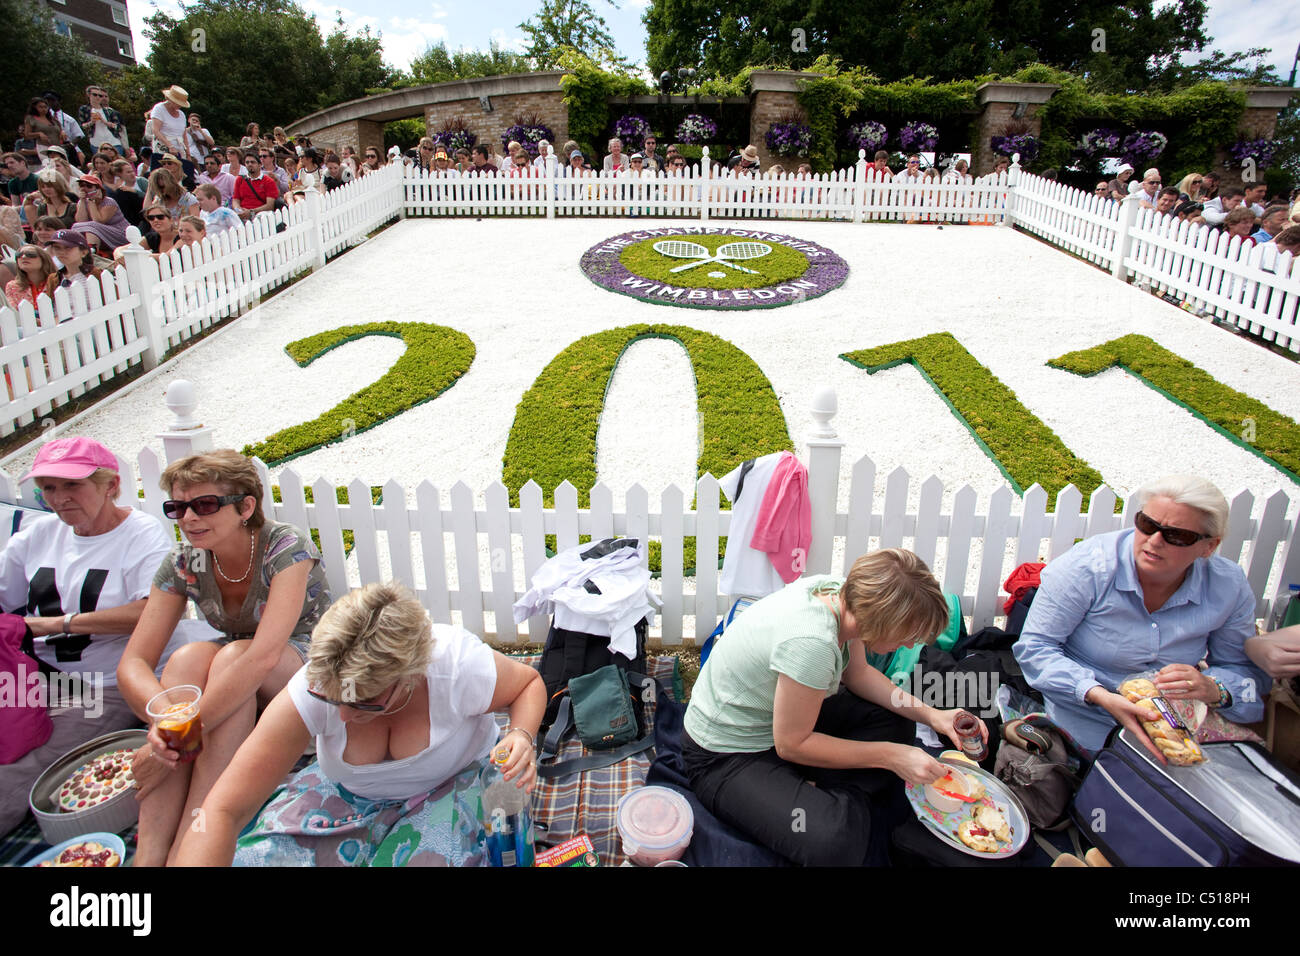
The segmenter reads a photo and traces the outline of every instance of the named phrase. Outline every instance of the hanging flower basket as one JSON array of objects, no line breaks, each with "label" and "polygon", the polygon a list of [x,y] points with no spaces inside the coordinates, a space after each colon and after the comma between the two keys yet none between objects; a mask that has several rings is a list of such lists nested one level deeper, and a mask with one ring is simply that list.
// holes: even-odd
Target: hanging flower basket
[{"label": "hanging flower basket", "polygon": [[614,126],[615,136],[622,140],[625,144],[632,144],[639,148],[646,137],[652,134],[651,126],[646,118],[637,114],[625,114],[618,119]]},{"label": "hanging flower basket", "polygon": [[1009,158],[1019,153],[1021,163],[1031,163],[1037,158],[1041,150],[1041,143],[1039,139],[1029,134],[1019,134],[1008,136],[995,136],[991,138],[991,146],[994,152]]},{"label": "hanging flower basket", "polygon": [[883,124],[875,121],[867,121],[851,125],[847,133],[847,138],[851,147],[863,150],[870,156],[884,147],[888,139],[888,130]]},{"label": "hanging flower basket", "polygon": [[902,127],[899,133],[899,140],[903,150],[911,152],[923,152],[932,151],[937,147],[939,139],[938,130],[930,124],[919,121],[910,121]]},{"label": "hanging flower basket", "polygon": [[691,145],[713,142],[718,134],[717,124],[710,117],[699,114],[688,114],[677,127],[675,136],[676,142],[680,144]]},{"label": "hanging flower basket", "polygon": [[1123,158],[1136,166],[1152,161],[1162,153],[1168,144],[1167,136],[1155,131],[1139,131],[1126,136],[1123,141],[1121,149]]},{"label": "hanging flower basket", "polygon": [[430,135],[436,146],[441,146],[450,153],[458,149],[472,149],[477,141],[477,136],[464,125],[463,121],[453,120],[446,127]]},{"label": "hanging flower basket", "polygon": [[1096,158],[1116,155],[1120,151],[1121,137],[1117,132],[1108,128],[1097,128],[1086,133],[1082,136],[1078,147],[1079,151],[1090,158]]},{"label": "hanging flower basket", "polygon": [[778,122],[770,125],[765,138],[767,149],[775,155],[807,157],[812,143],[812,132],[809,126],[793,122]]},{"label": "hanging flower basket", "polygon": [[512,141],[518,142],[531,158],[536,158],[539,153],[538,143],[544,139],[554,144],[554,132],[534,117],[525,118],[521,117],[501,135],[501,142],[503,149]]},{"label": "hanging flower basket", "polygon": [[1235,162],[1230,164],[1240,168],[1245,165],[1247,160],[1253,160],[1256,168],[1263,169],[1268,168],[1272,165],[1276,151],[1279,145],[1278,140],[1260,139],[1254,140],[1239,140],[1229,147],[1229,152]]}]

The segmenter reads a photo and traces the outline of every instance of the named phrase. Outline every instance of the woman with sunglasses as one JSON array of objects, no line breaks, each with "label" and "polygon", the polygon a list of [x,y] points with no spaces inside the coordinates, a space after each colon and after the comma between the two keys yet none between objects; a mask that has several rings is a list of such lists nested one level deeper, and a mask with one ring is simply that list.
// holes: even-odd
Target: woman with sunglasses
[{"label": "woman with sunglasses", "polygon": [[[178,863],[202,865],[239,865],[410,866],[485,865],[481,778],[490,750],[504,754],[504,777],[528,792],[535,782],[535,738],[546,703],[545,686],[536,670],[493,651],[476,636],[454,625],[433,624],[416,598],[400,584],[374,582],[341,598],[322,618],[313,633],[308,659],[270,706],[203,804],[204,829],[186,833]],[[291,779],[264,807],[314,737],[317,759]],[[501,734],[492,713],[508,712],[509,728]],[[243,837],[237,837],[256,813],[258,819]]]},{"label": "woman with sunglasses", "polygon": [[[154,728],[148,744],[137,753],[134,767],[141,803],[137,865],[162,865],[175,857],[183,833],[210,790],[253,727],[258,709],[281,691],[306,658],[311,631],[331,602],[319,555],[308,534],[292,526],[267,520],[262,511],[264,488],[252,461],[231,450],[219,450],[175,461],[163,473],[160,486],[171,497],[163,505],[164,516],[177,520],[186,542],[173,549],[156,574],[146,607],[118,666],[118,680],[127,701],[143,720],[147,702],[165,688],[193,684],[203,689],[200,713],[204,749],[194,762],[182,763]],[[153,676],[161,652],[191,601],[206,622],[223,635],[219,640],[187,644],[173,655],[159,680]]]},{"label": "woman with sunglasses", "polygon": [[86,236],[88,242],[92,241],[107,255],[111,255],[118,248],[127,244],[126,230],[130,225],[116,201],[107,195],[103,185],[97,177],[88,175],[81,179],[81,197],[77,204],[76,222],[73,227],[75,231]]},{"label": "woman with sunglasses", "polygon": [[1203,180],[1202,173],[1190,173],[1176,184],[1183,201],[1200,202]]},{"label": "woman with sunglasses", "polygon": [[62,224],[61,228],[70,228],[76,220],[77,202],[75,198],[70,196],[67,182],[61,174],[52,168],[47,168],[40,171],[37,176],[38,187],[36,192],[27,196],[22,207],[26,221],[30,223],[43,216],[52,216],[59,219]]},{"label": "woman with sunglasses", "polygon": [[21,247],[16,255],[17,276],[8,282],[5,287],[5,295],[10,307],[16,311],[22,301],[28,302],[35,309],[37,296],[45,291],[50,276],[56,274],[58,270],[49,254],[38,246],[29,244]]},{"label": "woman with sunglasses", "polygon": [[182,243],[177,222],[166,207],[160,204],[155,204],[145,209],[143,218],[150,231],[143,235],[138,244],[147,248],[155,255],[165,255]]},{"label": "woman with sunglasses", "polygon": [[1100,750],[1116,722],[1126,728],[1161,762],[1165,760],[1140,727],[1145,712],[1115,690],[1132,674],[1158,669],[1154,684],[1171,701],[1201,701],[1230,721],[1249,723],[1262,719],[1269,681],[1247,656],[1244,643],[1255,635],[1255,597],[1240,565],[1214,553],[1227,529],[1228,505],[1218,487],[1195,476],[1173,476],[1143,485],[1134,495],[1135,527],[1087,538],[1042,570],[1040,586],[1013,652],[1028,682],[1044,696],[1048,716],[1090,754]]}]

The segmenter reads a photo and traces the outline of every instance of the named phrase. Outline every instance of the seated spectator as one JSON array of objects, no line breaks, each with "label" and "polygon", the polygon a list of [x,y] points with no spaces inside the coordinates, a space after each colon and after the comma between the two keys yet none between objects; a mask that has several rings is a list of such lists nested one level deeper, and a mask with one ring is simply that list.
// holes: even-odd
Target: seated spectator
[{"label": "seated spectator", "polygon": [[[149,176],[149,185],[144,197],[145,208],[156,205],[163,205],[174,218],[196,211],[197,203],[193,196],[185,190],[173,172],[165,166],[161,165]],[[176,161],[174,157],[168,157],[169,163]]]},{"label": "seated spectator", "polygon": [[273,149],[266,147],[262,147],[257,150],[263,173],[271,177],[275,182],[279,196],[283,196],[289,191],[291,184],[290,178],[286,171],[277,164],[278,157]]},{"label": "seated spectator", "polygon": [[907,155],[905,168],[899,171],[894,177],[894,182],[910,185],[919,185],[923,179],[920,156],[916,154]]},{"label": "seated spectator", "polygon": [[[12,830],[27,813],[28,792],[38,776],[61,755],[96,736],[132,726],[137,722],[117,686],[115,673],[129,634],[139,621],[153,577],[170,547],[170,535],[160,521],[138,510],[118,505],[119,496],[131,501],[135,490],[122,489],[116,456],[103,445],[84,436],[51,440],[42,446],[29,473],[51,513],[26,522],[0,552],[0,607],[24,617],[36,638],[33,653],[44,668],[82,674],[100,690],[102,710],[79,707],[56,709],[64,701],[50,701],[54,732],[50,739],[14,763],[0,766],[0,833]],[[50,643],[47,639],[64,634],[75,636]],[[168,644],[159,655],[165,658],[174,647]],[[177,642],[194,633],[186,628]]]},{"label": "seated spectator", "polygon": [[876,151],[871,165],[867,170],[867,181],[892,181],[895,175],[888,165],[889,157],[888,151],[882,149]]},{"label": "seated spectator", "polygon": [[298,185],[305,190],[323,191],[322,179],[324,174],[320,165],[321,161],[321,154],[314,148],[306,148],[302,154],[298,168]]},{"label": "seated spectator", "polygon": [[1204,224],[1204,219],[1202,213],[1204,208],[1200,203],[1188,201],[1179,204],[1174,210],[1174,214],[1180,221],[1187,220],[1197,224]]},{"label": "seated spectator", "polygon": [[145,209],[144,217],[150,231],[140,238],[138,245],[146,248],[156,256],[165,255],[181,243],[177,225],[177,221],[166,207],[160,204],[155,204]]},{"label": "seated spectator", "polygon": [[331,191],[345,184],[340,156],[332,152],[325,154],[325,172],[322,180],[326,191]]},{"label": "seated spectator", "polygon": [[1142,208],[1154,208],[1158,194],[1162,185],[1160,171],[1154,167],[1145,171],[1143,178],[1136,188],[1130,188],[1130,193],[1138,198]]},{"label": "seated spectator", "polygon": [[273,128],[272,141],[272,146],[287,149],[292,148],[286,132],[283,127],[277,126]]},{"label": "seated spectator", "polygon": [[[1229,720],[1248,723],[1262,718],[1265,676],[1247,657],[1244,642],[1255,634],[1255,599],[1241,566],[1214,553],[1227,529],[1228,505],[1221,492],[1206,480],[1190,476],[1175,476],[1146,484],[1134,494],[1136,527],[1088,538],[1043,568],[1039,588],[1013,652],[1028,682],[1044,695],[1048,716],[1086,751],[1096,753],[1118,721],[1163,764],[1164,758],[1142,729],[1143,710],[1115,691],[1128,675],[1159,668],[1155,684],[1171,700],[1200,700]],[[1200,661],[1208,660],[1208,670],[1197,669]]]},{"label": "seated spectator", "polygon": [[114,160],[108,152],[98,151],[92,154],[88,171],[100,179],[102,183],[107,183],[111,178],[111,165]]},{"label": "seated spectator", "polygon": [[[93,236],[93,244],[108,255],[127,242],[126,231],[129,224],[117,203],[106,195],[101,183],[94,176],[84,176],[82,180],[82,196],[77,204],[76,221],[72,228],[76,232],[86,236],[89,242]],[[154,175],[164,174],[160,171]]]},{"label": "seated spectator", "polygon": [[1257,217],[1261,217],[1265,209],[1264,203],[1267,196],[1267,183],[1250,183],[1244,186],[1244,192],[1243,203],[1247,208],[1251,208]]},{"label": "seated spectator", "polygon": [[1156,199],[1154,207],[1157,212],[1163,215],[1171,215],[1180,198],[1180,194],[1177,188],[1173,187],[1166,187],[1161,190]]},{"label": "seated spectator", "polygon": [[227,162],[221,166],[221,172],[231,175],[233,178],[237,178],[243,174],[243,166],[244,152],[242,148],[232,146],[227,148],[225,152]]},{"label": "seated spectator", "polygon": [[[215,154],[209,154],[204,160],[204,168],[197,178],[199,185],[209,185],[214,187],[218,190],[222,206],[229,206],[232,200],[236,181],[236,176],[223,172],[219,157]],[[198,187],[194,193],[198,196]]]},{"label": "seated spectator", "polygon": [[1118,194],[1120,198],[1127,196],[1130,191],[1130,183],[1135,169],[1131,164],[1123,163],[1117,170],[1115,179],[1111,180],[1109,184],[1112,194]]},{"label": "seated spectator", "polygon": [[[174,859],[195,812],[254,725],[258,703],[269,703],[305,661],[312,631],[331,601],[319,554],[305,531],[266,519],[262,512],[263,486],[253,462],[231,450],[219,450],[174,461],[163,473],[160,485],[169,496],[163,513],[178,520],[186,542],[176,546],[155,575],[146,608],[117,667],[123,696],[142,720],[147,702],[164,689],[190,683],[204,689],[201,707],[203,751],[192,763],[181,763],[154,729],[134,764],[141,803],[136,866],[158,866]],[[172,656],[160,680],[153,675],[163,649],[190,602],[223,637],[213,641],[188,644]]]},{"label": "seated spectator", "polygon": [[498,172],[497,168],[492,164],[489,149],[485,146],[480,144],[473,147],[471,158],[471,172],[477,173],[481,176],[494,175]]},{"label": "seated spectator", "polygon": [[52,298],[57,288],[72,288],[76,286],[84,286],[87,281],[98,279],[102,270],[95,265],[92,251],[84,235],[80,232],[73,230],[60,230],[51,238],[52,256],[58,259],[59,270],[47,280],[46,291]]},{"label": "seated spectator", "polygon": [[201,242],[206,236],[206,225],[203,219],[198,216],[186,215],[179,220],[177,229],[178,237],[177,248],[193,246]]},{"label": "seated spectator", "polygon": [[1221,196],[1204,204],[1203,216],[1206,222],[1211,225],[1221,225],[1228,214],[1233,210],[1241,206],[1246,191],[1240,186],[1232,186],[1224,189]]},{"label": "seated spectator", "polygon": [[740,160],[736,167],[736,171],[740,173],[745,173],[757,176],[761,173],[759,157],[757,149],[754,145],[750,144],[745,147],[740,153]]},{"label": "seated spectator", "polygon": [[[117,160],[110,164],[110,179],[104,181],[105,194],[116,202],[130,225],[140,226],[142,221],[143,205],[143,192],[139,187],[140,179],[134,175],[134,170],[127,160]],[[147,188],[147,179],[144,186]]]},{"label": "seated spectator", "polygon": [[1267,207],[1260,219],[1258,228],[1250,237],[1257,242],[1265,243],[1274,239],[1287,225],[1288,207],[1284,204],[1275,204]]},{"label": "seated spectator", "polygon": [[6,152],[2,158],[8,178],[5,188],[11,204],[21,206],[25,197],[38,191],[37,175],[30,169],[27,158],[17,152]]},{"label": "seated spectator", "polygon": [[580,149],[576,141],[570,140],[564,143],[558,155],[558,159],[565,165],[570,164],[572,152]]},{"label": "seated spectator", "polygon": [[1203,177],[1201,173],[1190,173],[1176,185],[1181,199],[1196,202],[1200,202]]},{"label": "seated spectator", "polygon": [[1249,207],[1241,206],[1229,212],[1223,221],[1222,226],[1225,232],[1230,236],[1242,239],[1245,244],[1254,244],[1249,237],[1256,227],[1257,219],[1254,212]]},{"label": "seated spectator", "polygon": [[538,154],[532,161],[532,165],[540,171],[545,169],[547,165],[548,157],[552,155],[552,147],[548,140],[542,139],[537,142],[538,150]]},{"label": "seated spectator", "polygon": [[435,169],[434,160],[435,154],[438,148],[430,137],[426,136],[420,139],[417,145],[417,152],[416,167],[425,172],[430,172]]},{"label": "seated spectator", "polygon": [[349,182],[360,175],[359,170],[359,163],[357,159],[355,148],[349,145],[346,145],[341,148],[340,154],[342,175],[343,182]]},{"label": "seated spectator", "polygon": [[206,230],[206,234],[214,237],[230,229],[239,227],[241,221],[237,213],[223,204],[221,193],[215,185],[204,184],[197,187],[195,195],[199,202],[200,214]]},{"label": "seated spectator", "polygon": [[584,174],[592,169],[585,163],[585,158],[580,150],[575,149],[569,155],[569,163],[570,175]]},{"label": "seated spectator", "polygon": [[272,211],[276,208],[280,193],[275,180],[263,172],[260,158],[257,152],[250,150],[246,155],[244,161],[246,173],[236,183],[232,207],[243,219],[250,219],[261,213]]},{"label": "seated spectator", "polygon": [[973,181],[968,172],[969,166],[966,160],[960,158],[947,172],[943,177],[943,182],[950,183],[968,184]]},{"label": "seated spectator", "polygon": [[32,235],[33,243],[38,245],[50,252],[49,245],[55,234],[64,228],[61,221],[53,217],[42,217],[33,224]]},{"label": "seated spectator", "polygon": [[648,135],[643,140],[641,152],[643,156],[644,168],[651,172],[659,172],[663,167],[663,157],[657,154],[657,138],[653,135]]},{"label": "seated spectator", "polygon": [[260,128],[258,123],[250,122],[246,127],[246,132],[240,141],[239,148],[242,150],[254,149],[255,150],[260,146]]},{"label": "seated spectator", "polygon": [[438,147],[434,155],[433,164],[433,171],[445,176],[457,173],[456,169],[452,169],[451,160],[445,149]]},{"label": "seated spectator", "polygon": [[[186,165],[182,163],[181,159],[171,154],[163,154],[159,161],[159,168],[169,172],[183,192],[189,192],[196,184],[187,170]],[[194,169],[191,163],[188,168]]]},{"label": "seated spectator", "polygon": [[608,141],[609,153],[604,157],[603,166],[604,171],[622,171],[628,168],[627,158],[622,151],[622,140],[616,137]]},{"label": "seated spectator", "polygon": [[[490,751],[504,755],[503,777],[529,793],[535,782],[535,739],[547,698],[540,675],[532,668],[492,650],[476,636],[454,625],[432,624],[420,603],[402,585],[372,583],[343,597],[326,612],[314,630],[307,662],[273,701],[203,803],[204,828],[186,834],[177,861],[182,864],[259,866],[486,865],[482,780]],[[317,818],[336,809],[336,819],[306,834],[298,822],[306,812]],[[316,760],[281,786],[314,736]],[[491,713],[508,710],[510,729],[501,737]],[[245,837],[238,835],[257,816]]]},{"label": "seated spectator", "polygon": [[1289,252],[1295,257],[1300,257],[1300,225],[1289,225],[1276,236],[1271,244],[1276,246],[1278,252]]},{"label": "seated spectator", "polygon": [[374,146],[366,146],[364,152],[363,161],[362,165],[367,168],[363,170],[358,167],[359,170],[363,175],[370,172],[378,171],[384,164],[381,152],[379,148]]},{"label": "seated spectator", "polygon": [[[867,859],[873,829],[872,809],[901,798],[904,780],[917,787],[937,780],[947,769],[919,747],[911,746],[918,721],[960,745],[951,725],[960,710],[935,710],[899,688],[866,661],[868,655],[929,642],[948,625],[948,608],[941,589],[923,562],[913,553],[889,548],[859,557],[843,582],[824,574],[801,578],[757,602],[734,621],[700,673],[683,722],[682,756],[692,791],[707,810],[756,841],[801,865],[862,865]],[[791,828],[791,807],[801,808],[806,827]]]},{"label": "seated spectator", "polygon": [[1108,181],[1103,180],[1098,182],[1094,189],[1094,195],[1106,198],[1110,198],[1110,186]]},{"label": "seated spectator", "polygon": [[66,182],[61,174],[52,168],[45,168],[37,176],[37,191],[27,196],[23,204],[23,213],[29,223],[34,222],[37,218],[48,215],[60,220],[63,228],[71,227],[76,220],[77,206],[76,200],[69,196]]},{"label": "seated spectator", "polygon": [[1221,178],[1219,174],[1212,171],[1204,174],[1202,180],[1200,196],[1199,200],[1203,205],[1218,197],[1221,183]]},{"label": "seated spectator", "polygon": [[6,299],[10,307],[16,311],[21,302],[26,301],[35,309],[37,296],[45,292],[49,278],[59,270],[48,253],[37,245],[28,244],[22,246],[16,253],[16,276],[7,281],[5,288]]}]

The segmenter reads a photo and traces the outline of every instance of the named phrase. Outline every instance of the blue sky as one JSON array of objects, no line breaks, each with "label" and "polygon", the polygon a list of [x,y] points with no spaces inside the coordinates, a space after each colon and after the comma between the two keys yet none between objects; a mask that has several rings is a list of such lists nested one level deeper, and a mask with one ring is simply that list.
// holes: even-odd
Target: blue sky
[{"label": "blue sky", "polygon": [[[539,0],[497,0],[487,3],[464,0],[346,0],[336,3],[326,0],[298,0],[327,30],[338,10],[352,30],[367,26],[383,36],[385,57],[392,66],[405,67],[431,43],[443,41],[452,49],[463,47],[485,49],[494,40],[506,49],[522,49],[524,37],[518,25],[533,15],[540,6]],[[1300,38],[1300,4],[1275,0],[1210,0],[1207,30],[1220,50],[1243,50],[1257,45],[1274,48],[1270,60],[1285,80]],[[645,29],[640,19],[650,0],[621,0],[617,10],[605,0],[591,0],[598,14],[605,19],[621,53],[634,62],[645,63]],[[171,12],[179,8],[175,0],[129,0],[136,49],[142,59],[148,54],[142,30],[143,20],[154,4]]]}]

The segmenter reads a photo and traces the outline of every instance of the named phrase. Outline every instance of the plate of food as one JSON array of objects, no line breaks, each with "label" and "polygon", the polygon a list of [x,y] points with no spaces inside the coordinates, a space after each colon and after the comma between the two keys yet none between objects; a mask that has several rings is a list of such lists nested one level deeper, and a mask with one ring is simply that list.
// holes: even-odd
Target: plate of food
[{"label": "plate of food", "polygon": [[1018,852],[1028,840],[1030,829],[1025,810],[1013,793],[996,777],[971,763],[960,759],[940,757],[940,762],[948,768],[948,773],[930,786],[919,787],[909,783],[905,785],[907,797],[919,820],[939,838],[960,851],[979,858],[1007,858]]},{"label": "plate of food", "polygon": [[125,854],[125,844],[117,834],[99,832],[81,835],[64,841],[25,863],[24,867],[121,867]]}]

